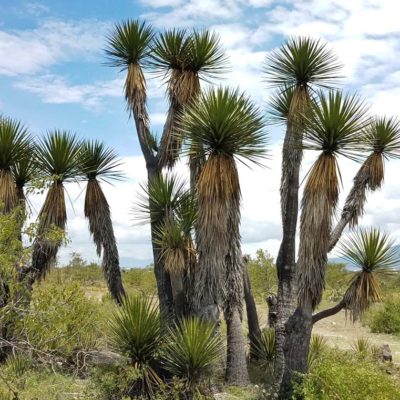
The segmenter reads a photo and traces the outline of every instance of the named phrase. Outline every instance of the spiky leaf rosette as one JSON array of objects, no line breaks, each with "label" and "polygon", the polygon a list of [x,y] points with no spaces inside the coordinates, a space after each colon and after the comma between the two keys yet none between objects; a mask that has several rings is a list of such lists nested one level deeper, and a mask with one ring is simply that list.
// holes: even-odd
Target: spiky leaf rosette
[{"label": "spiky leaf rosette", "polygon": [[336,56],[325,44],[318,40],[307,37],[292,37],[283,46],[276,50],[271,51],[267,56],[264,71],[266,76],[266,80],[271,86],[280,87],[287,85],[295,87],[301,86],[306,87],[313,87],[330,88],[337,83],[340,78],[339,72],[343,66],[338,61]]},{"label": "spiky leaf rosette", "polygon": [[123,303],[121,308],[114,314],[109,323],[111,332],[110,337],[110,342],[113,348],[122,354],[128,357],[132,365],[139,370],[140,374],[133,386],[136,393],[131,394],[146,398],[153,398],[154,392],[154,388],[162,382],[155,369],[159,351],[163,338],[163,334],[160,316],[157,305],[148,298],[144,297],[135,296],[126,298]]},{"label": "spiky leaf rosette", "polygon": [[18,205],[18,195],[12,173],[12,168],[15,164],[19,160],[27,154],[31,139],[30,135],[26,127],[25,127],[18,121],[0,116],[0,206],[6,214],[11,211],[14,207]]},{"label": "spiky leaf rosette", "polygon": [[80,167],[81,171],[86,177],[88,181],[86,191],[84,209],[85,216],[88,220],[89,224],[89,229],[96,247],[97,253],[100,256],[103,249],[103,255],[102,266],[109,290],[112,296],[118,303],[122,302],[125,292],[122,283],[121,274],[119,264],[119,257],[111,216],[110,208],[99,181],[108,181],[112,179],[122,179],[122,173],[116,169],[121,165],[116,153],[111,149],[107,148],[104,144],[98,141],[85,141],[81,147],[80,162]]},{"label": "spiky leaf rosette", "polygon": [[24,189],[33,179],[38,177],[41,173],[39,169],[36,161],[33,155],[35,151],[34,147],[30,146],[28,149],[28,154],[21,157],[16,161],[12,167],[12,172],[15,182],[17,191],[18,199],[21,201],[25,201]]},{"label": "spiky leaf rosette", "polygon": [[200,79],[208,81],[216,77],[226,71],[227,59],[221,47],[218,35],[207,30],[189,32],[185,30],[172,29],[160,34],[155,40],[151,56],[151,64],[155,72],[163,76],[167,81],[170,99],[179,103],[177,104],[186,105],[200,93]]},{"label": "spiky leaf rosette", "polygon": [[[201,157],[207,157],[197,183],[198,202],[197,237],[197,248],[199,255],[199,270],[196,276],[195,291],[197,306],[203,303],[216,304],[220,302],[223,291],[222,284],[225,280],[225,258],[228,253],[228,223],[230,207],[236,207],[240,202],[240,187],[235,158],[245,161],[259,163],[261,158],[265,156],[266,137],[264,130],[264,122],[260,111],[248,98],[234,90],[221,88],[214,90],[210,90],[200,96],[197,102],[189,108],[182,122],[183,130],[188,139],[186,153],[194,158]],[[235,213],[241,212],[235,209]]]},{"label": "spiky leaf rosette", "polygon": [[367,109],[364,103],[355,96],[345,95],[339,91],[330,91],[327,95],[320,93],[319,101],[304,118],[306,128],[303,143],[305,149],[320,151],[320,155],[310,170],[305,186],[302,202],[302,212],[300,222],[300,243],[298,267],[298,280],[299,300],[303,303],[310,301],[314,308],[320,301],[324,287],[324,274],[328,251],[332,219],[336,208],[339,192],[339,180],[340,174],[337,162],[337,156],[340,155],[354,159],[363,148],[361,139],[363,131],[368,124]]},{"label": "spiky leaf rosette", "polygon": [[161,174],[149,180],[148,184],[141,185],[142,193],[140,193],[139,201],[132,210],[136,218],[139,222],[146,223],[151,222],[157,225],[161,224],[174,213],[186,191],[185,188],[185,183],[173,174]]},{"label": "spiky leaf rosette", "polygon": [[227,60],[222,49],[217,35],[206,30],[189,32],[185,30],[179,30],[173,29],[161,34],[156,40],[152,53],[152,65],[156,72],[164,77],[167,83],[170,106],[160,147],[160,165],[172,167],[179,154],[181,146],[181,139],[178,128],[179,117],[184,107],[200,94],[200,79],[208,81],[224,72]]},{"label": "spiky leaf rosette", "polygon": [[47,193],[45,201],[39,214],[39,220],[38,235],[35,240],[32,260],[33,280],[37,277],[43,277],[55,261],[58,250],[61,244],[61,240],[52,241],[47,238],[48,232],[54,227],[64,232],[67,219],[64,189],[64,182],[75,181],[80,174],[78,158],[81,150],[81,144],[75,135],[65,131],[55,130],[40,140],[36,149],[36,159],[41,170],[46,177],[53,181]]},{"label": "spiky leaf rosette", "polygon": [[142,68],[145,61],[149,53],[149,47],[154,35],[152,27],[143,22],[136,20],[128,20],[116,25],[113,31],[107,36],[107,45],[105,51],[110,66],[119,67],[123,70],[127,69],[127,74],[125,82],[125,98],[127,102],[129,111],[133,111],[142,117],[147,122],[148,118],[147,111],[145,107],[146,99],[146,83]]},{"label": "spiky leaf rosette", "polygon": [[201,388],[201,384],[206,381],[211,369],[216,367],[222,356],[223,347],[219,335],[215,335],[215,327],[204,320],[193,318],[183,319],[170,329],[168,339],[164,348],[164,367],[175,376],[179,377],[186,383],[188,392],[192,395]]},{"label": "spiky leaf rosette", "polygon": [[386,274],[392,272],[400,263],[400,252],[388,235],[376,228],[362,229],[351,235],[341,243],[341,254],[351,266],[358,270],[353,277],[347,290],[344,296],[345,308],[350,311],[353,320],[359,318],[371,304],[382,300],[378,277],[382,274]]},{"label": "spiky leaf rosette", "polygon": [[384,160],[387,159],[400,157],[400,123],[398,119],[385,117],[376,117],[371,123],[366,132],[366,136],[367,148],[371,149],[372,153],[369,157],[367,162],[370,176],[368,186],[371,190],[375,190],[381,187],[384,179]]}]

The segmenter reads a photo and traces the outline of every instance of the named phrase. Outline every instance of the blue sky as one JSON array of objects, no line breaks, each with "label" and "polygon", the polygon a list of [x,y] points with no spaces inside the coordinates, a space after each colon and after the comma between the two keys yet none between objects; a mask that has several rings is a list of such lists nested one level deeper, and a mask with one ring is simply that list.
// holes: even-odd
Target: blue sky
[{"label": "blue sky", "polygon": [[[144,265],[151,260],[148,226],[136,226],[129,212],[136,199],[140,184],[145,178],[145,170],[132,122],[128,119],[123,98],[124,74],[104,65],[105,37],[115,23],[128,18],[144,18],[159,30],[172,27],[206,27],[218,32],[231,64],[231,70],[221,83],[240,88],[248,93],[259,106],[265,108],[270,93],[262,80],[262,64],[266,54],[291,35],[307,35],[320,38],[328,43],[344,64],[346,90],[358,93],[367,99],[374,113],[393,115],[399,114],[400,82],[400,26],[398,22],[400,4],[393,0],[281,0],[188,0],[118,0],[54,1],[2,0],[2,12],[0,16],[0,113],[22,120],[38,136],[53,128],[67,129],[76,132],[82,137],[97,137],[117,149],[124,161],[125,182],[105,187],[112,209],[118,243],[124,266]],[[279,211],[279,171],[282,130],[275,128],[271,130],[271,156],[266,169],[240,170],[243,188],[242,229],[244,251],[254,253],[257,248],[264,248],[276,255],[281,234]],[[363,225],[380,225],[391,232],[400,242],[400,220],[398,223],[400,192],[396,171],[400,165],[396,160],[386,166],[386,183],[383,190],[370,196]],[[68,205],[68,229],[71,242],[61,253],[61,262],[65,261],[70,251],[78,251],[91,260],[96,258],[82,213],[82,185],[67,187],[73,204]],[[153,130],[159,131],[162,127],[166,107],[164,89],[161,82],[148,75],[150,113]],[[341,197],[346,195],[357,167],[354,163],[343,160],[341,166],[344,184]],[[43,201],[41,196],[33,196],[33,220]],[[303,175],[316,155],[311,153],[306,156]],[[177,166],[180,173],[185,174],[185,164]]]}]

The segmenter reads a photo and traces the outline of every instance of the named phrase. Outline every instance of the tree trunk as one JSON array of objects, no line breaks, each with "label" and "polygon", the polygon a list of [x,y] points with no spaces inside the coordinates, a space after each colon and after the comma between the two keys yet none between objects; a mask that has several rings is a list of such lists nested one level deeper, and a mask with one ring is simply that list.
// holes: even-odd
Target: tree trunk
[{"label": "tree trunk", "polygon": [[226,379],[227,383],[235,385],[245,385],[249,383],[245,350],[245,343],[239,310],[236,308],[231,310],[228,316],[226,316],[227,332],[227,358]]},{"label": "tree trunk", "polygon": [[[160,247],[156,244],[157,228],[155,223],[151,222],[151,237],[153,253],[154,269],[156,280],[159,302],[160,313],[165,316],[170,316],[173,312],[173,299],[170,275],[165,269],[164,264],[160,255],[161,251]],[[149,183],[154,178],[159,175],[158,166],[147,163],[148,179]]]},{"label": "tree trunk", "polygon": [[277,304],[277,314],[275,330],[276,344],[276,350],[274,368],[275,387],[279,388],[283,379],[287,374],[286,356],[289,343],[286,343],[287,327],[289,321],[289,317],[294,313],[297,305],[297,290],[295,282],[296,270],[296,233],[298,213],[298,203],[299,175],[302,153],[299,147],[294,145],[299,139],[295,130],[289,122],[283,148],[281,191],[281,200],[283,231],[283,236],[276,263],[277,267],[278,281]]},{"label": "tree trunk", "polygon": [[184,316],[186,308],[185,299],[184,287],[183,282],[183,278],[182,274],[179,273],[175,274],[170,274],[171,288],[172,292],[174,309],[175,317],[179,319]]},{"label": "tree trunk", "polygon": [[285,341],[283,347],[285,366],[279,392],[279,398],[283,400],[292,398],[293,372],[306,373],[308,369],[308,355],[313,325],[312,320],[312,305],[310,301],[300,307],[298,307],[293,314],[289,317],[285,326]]},{"label": "tree trunk", "polygon": [[247,265],[248,264],[244,263],[243,280],[244,297],[245,299],[248,327],[250,346],[250,355],[255,354],[254,347],[256,343],[260,341],[261,333],[258,315],[256,306],[252,292],[249,277]]}]

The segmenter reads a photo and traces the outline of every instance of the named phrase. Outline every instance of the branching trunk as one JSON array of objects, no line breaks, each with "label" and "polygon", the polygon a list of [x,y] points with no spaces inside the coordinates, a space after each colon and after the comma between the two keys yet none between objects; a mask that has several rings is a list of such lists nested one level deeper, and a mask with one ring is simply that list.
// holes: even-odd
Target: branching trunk
[{"label": "branching trunk", "polygon": [[341,217],[331,234],[328,251],[331,251],[335,247],[347,225],[350,224],[353,226],[357,225],[359,216],[362,216],[366,199],[366,193],[369,187],[370,175],[369,163],[373,155],[370,155],[360,168],[353,180],[353,186],[346,199],[341,215]]},{"label": "branching trunk", "polygon": [[312,322],[313,324],[321,320],[322,319],[332,316],[336,314],[345,308],[346,304],[343,298],[339,303],[332,307],[328,309],[323,310],[317,313],[312,316]]},{"label": "branching trunk", "polygon": [[280,388],[286,369],[287,371],[285,349],[287,348],[286,339],[287,330],[286,325],[290,317],[294,312],[297,303],[295,277],[296,273],[296,245],[295,241],[297,224],[298,211],[299,174],[302,157],[302,152],[299,143],[301,140],[301,134],[295,129],[295,121],[288,121],[288,125],[283,147],[282,162],[281,195],[281,202],[283,229],[283,236],[276,263],[278,276],[277,309],[277,317],[275,330],[276,334],[276,349],[274,369],[274,376],[276,388]]}]

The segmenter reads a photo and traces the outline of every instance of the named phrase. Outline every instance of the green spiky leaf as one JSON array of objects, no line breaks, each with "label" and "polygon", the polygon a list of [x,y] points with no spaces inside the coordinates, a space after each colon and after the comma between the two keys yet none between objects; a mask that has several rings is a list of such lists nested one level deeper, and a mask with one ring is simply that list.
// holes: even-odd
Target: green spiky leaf
[{"label": "green spiky leaf", "polygon": [[265,123],[261,111],[249,98],[235,90],[220,87],[214,90],[208,90],[189,108],[182,121],[182,130],[189,140],[186,147],[186,153],[194,157],[200,157],[204,155],[219,154],[230,156],[236,156],[241,159],[257,163],[266,156],[265,151],[266,142]]},{"label": "green spiky leaf", "polygon": [[36,157],[42,171],[48,176],[61,181],[75,180],[79,175],[79,156],[81,152],[81,144],[76,135],[66,131],[55,130],[50,132],[43,138],[39,142],[36,151]]},{"label": "green spiky leaf", "polygon": [[295,37],[289,39],[281,48],[272,51],[267,56],[264,71],[266,76],[266,80],[272,87],[278,87],[286,85],[291,86],[312,86],[324,88],[331,88],[341,77],[339,73],[342,67],[334,53],[327,48],[325,44],[318,40],[307,37]]},{"label": "green spiky leaf", "polygon": [[107,45],[105,51],[110,66],[126,69],[129,65],[141,63],[147,56],[149,52],[149,47],[154,35],[152,27],[145,22],[141,22],[138,20],[128,20],[115,25],[114,29],[107,37]]},{"label": "green spiky leaf", "polygon": [[364,101],[357,96],[345,94],[340,91],[329,91],[328,95],[320,91],[318,101],[311,106],[311,111],[306,113],[303,120],[305,125],[303,144],[304,149],[321,151],[327,154],[336,155],[342,155],[351,158],[359,158],[361,150],[365,149],[365,142],[362,133],[369,123],[368,113],[367,115],[368,108]]},{"label": "green spiky leaf", "polygon": [[116,168],[121,167],[121,162],[118,158],[117,154],[113,149],[105,147],[105,144],[97,140],[92,140],[90,141],[86,141],[82,144],[81,153],[79,158],[81,171],[88,179],[92,179],[96,178],[105,181],[107,181],[111,179],[118,180],[122,179],[123,173]]}]

